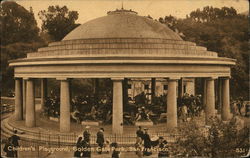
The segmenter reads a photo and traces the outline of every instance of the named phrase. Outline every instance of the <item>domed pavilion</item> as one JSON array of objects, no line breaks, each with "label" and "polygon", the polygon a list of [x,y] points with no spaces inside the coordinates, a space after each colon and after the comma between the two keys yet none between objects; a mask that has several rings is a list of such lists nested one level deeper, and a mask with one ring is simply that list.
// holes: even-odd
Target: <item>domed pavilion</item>
[{"label": "domed pavilion", "polygon": [[[209,51],[205,47],[198,46],[194,43],[182,40],[180,36],[164,25],[147,17],[137,15],[134,11],[122,9],[121,10],[109,11],[107,15],[87,22],[81,25],[66,35],[62,41],[49,43],[48,47],[39,48],[37,52],[28,53],[26,58],[19,59],[10,61],[10,66],[14,67],[15,87],[15,116],[16,120],[21,120],[25,118],[25,125],[28,127],[36,127],[35,108],[34,79],[41,79],[41,104],[44,106],[46,94],[46,79],[53,78],[60,81],[60,132],[70,132],[70,87],[69,80],[78,78],[110,78],[113,82],[113,92],[112,133],[117,134],[122,134],[123,130],[123,86],[122,81],[126,78],[163,78],[167,80],[168,84],[167,103],[167,121],[166,126],[169,128],[177,127],[177,93],[178,81],[182,78],[202,78],[205,80],[204,85],[204,94],[205,112],[206,120],[215,115],[215,80],[220,79],[221,93],[221,115],[223,120],[228,120],[230,117],[230,94],[229,89],[230,71],[230,67],[235,65],[235,60],[223,57],[218,57],[217,53]],[[24,116],[23,109],[26,111]]]}]

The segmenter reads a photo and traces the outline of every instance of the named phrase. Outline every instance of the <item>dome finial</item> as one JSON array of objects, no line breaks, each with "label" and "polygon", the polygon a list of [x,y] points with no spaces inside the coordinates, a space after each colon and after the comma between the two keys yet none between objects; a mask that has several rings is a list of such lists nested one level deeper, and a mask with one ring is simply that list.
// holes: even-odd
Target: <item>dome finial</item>
[{"label": "dome finial", "polygon": [[121,10],[124,10],[123,6],[123,2],[122,0],[122,5]]}]

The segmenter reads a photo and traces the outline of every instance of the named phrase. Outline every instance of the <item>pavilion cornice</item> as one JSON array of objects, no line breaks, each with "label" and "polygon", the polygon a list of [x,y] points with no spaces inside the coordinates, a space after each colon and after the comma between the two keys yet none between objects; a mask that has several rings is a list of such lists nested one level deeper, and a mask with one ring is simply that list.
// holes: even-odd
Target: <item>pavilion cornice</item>
[{"label": "pavilion cornice", "polygon": [[226,58],[222,57],[214,58],[201,58],[179,57],[141,57],[137,56],[139,57],[111,57],[107,58],[95,57],[88,58],[84,57],[74,57],[70,58],[66,57],[44,58],[26,58],[15,60],[11,60],[9,65],[12,66],[19,66],[40,65],[80,65],[84,64],[91,65],[95,64],[98,65],[103,64],[107,65],[122,64],[151,64],[149,65],[155,64],[159,64],[184,65],[182,64],[195,65],[235,65],[236,60],[234,59]]}]

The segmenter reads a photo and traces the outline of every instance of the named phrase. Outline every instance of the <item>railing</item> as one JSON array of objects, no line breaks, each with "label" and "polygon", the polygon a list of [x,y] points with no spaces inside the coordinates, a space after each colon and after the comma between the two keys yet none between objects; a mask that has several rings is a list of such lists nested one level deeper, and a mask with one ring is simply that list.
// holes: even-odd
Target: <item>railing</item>
[{"label": "railing", "polygon": [[[72,154],[73,157],[73,152],[72,148],[76,146],[76,142],[79,135],[75,134],[76,133],[70,134],[57,134],[45,133],[37,132],[39,133],[31,132],[33,133],[29,133],[29,137],[22,137],[22,134],[18,135],[22,138],[19,142],[20,147],[26,148],[30,150],[29,151],[25,151],[19,152],[19,155],[21,155],[21,157],[46,157],[51,154],[53,154],[54,153],[47,150],[54,150],[60,149],[69,148],[69,150],[68,154]],[[117,142],[119,145],[119,147],[126,147],[130,148],[131,147],[133,148],[136,141],[136,135],[134,134],[128,134],[124,135],[105,135],[105,139],[110,141],[104,145],[107,147],[113,142]],[[164,133],[159,132],[159,133],[150,134],[151,138],[159,136],[163,136],[170,144],[175,142],[180,135],[176,135],[172,134]],[[91,148],[95,148],[97,147],[96,140],[96,135],[91,133],[92,135],[91,134],[90,140]],[[2,139],[7,139],[3,137],[2,137]]]},{"label": "railing", "polygon": [[[79,135],[75,133],[71,134],[53,134],[49,133],[33,132],[32,132],[27,133],[23,132],[29,136],[24,137],[23,138],[21,133],[20,135],[21,139],[24,141],[36,143],[40,144],[44,144],[44,143],[55,146],[74,146],[79,136]],[[121,145],[125,146],[129,146],[135,144],[136,139],[136,135],[134,134],[124,134],[126,135],[115,134],[111,135],[109,134],[105,135],[105,139],[110,142],[108,143],[116,142]],[[181,136],[176,134],[171,134],[160,132],[158,133],[150,133],[148,134],[152,137],[150,138],[159,138],[157,137],[162,136],[169,142],[174,142]],[[90,140],[90,144],[95,146],[96,144],[96,137],[95,133],[91,133]]]}]

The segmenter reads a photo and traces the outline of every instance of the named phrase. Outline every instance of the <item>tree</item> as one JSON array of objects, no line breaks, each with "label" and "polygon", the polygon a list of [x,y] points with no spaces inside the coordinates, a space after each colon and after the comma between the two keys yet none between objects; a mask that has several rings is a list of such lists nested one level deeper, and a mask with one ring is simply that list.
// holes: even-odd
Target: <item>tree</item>
[{"label": "tree", "polygon": [[27,52],[31,52],[44,45],[44,43],[39,36],[39,29],[35,20],[34,15],[31,7],[30,11],[26,10],[26,9],[15,2],[11,1],[6,1],[1,4],[0,13],[1,16],[0,19],[1,20],[0,25],[2,30],[1,35],[1,46],[0,44],[1,52],[1,83],[5,83],[0,86],[2,91],[1,95],[5,95],[9,90],[14,89],[13,68],[8,67],[8,61],[19,58],[24,58]]},{"label": "tree", "polygon": [[1,30],[5,30],[1,32],[1,45],[6,45],[17,42],[21,41],[24,42],[33,42],[39,40],[39,29],[37,26],[37,24],[33,13],[31,8],[30,11],[27,10],[23,7],[12,1],[6,1],[1,4],[0,13],[0,24]]},{"label": "tree", "polygon": [[[211,126],[206,128],[200,126],[194,119],[190,123],[178,128],[181,136],[177,141],[175,148],[179,149],[178,152],[184,156],[189,156],[193,157],[198,156],[205,157],[209,156],[216,157],[238,157],[244,155],[246,155],[249,148],[249,140],[247,139],[249,136],[249,127],[237,128],[240,126],[234,118],[228,122],[224,122],[217,118],[211,119]],[[238,152],[239,149],[244,151]]]},{"label": "tree", "polygon": [[237,14],[236,10],[233,8],[224,7],[220,8],[215,8],[207,6],[203,8],[203,10],[198,9],[192,12],[184,19],[177,19],[170,16],[166,16],[164,21],[162,17],[159,21],[162,22],[162,20],[168,27],[174,31],[178,30],[184,34],[183,39],[185,40],[194,42],[198,45],[206,47],[209,51],[213,51],[217,52],[219,56],[232,58],[237,59],[236,66],[232,67],[231,80],[231,89],[232,97],[235,98],[242,96],[247,100],[249,100],[249,64],[248,41],[248,21],[247,16]]},{"label": "tree", "polygon": [[220,8],[222,9],[216,8],[211,7],[213,6],[207,6],[202,9],[204,10],[197,9],[196,11],[192,11],[190,14],[190,18],[198,22],[209,22],[216,19],[229,18],[233,17],[237,15],[237,11],[234,8],[230,7],[231,8],[225,7]]},{"label": "tree", "polygon": [[47,11],[45,10],[40,11],[39,13],[39,17],[42,21],[42,31],[44,32],[48,32],[48,33],[54,41],[58,41],[63,40],[61,39],[80,24],[76,24],[75,22],[78,18],[78,12],[76,11],[69,11],[69,10],[66,6],[60,7],[57,5],[55,6],[49,6]]}]

